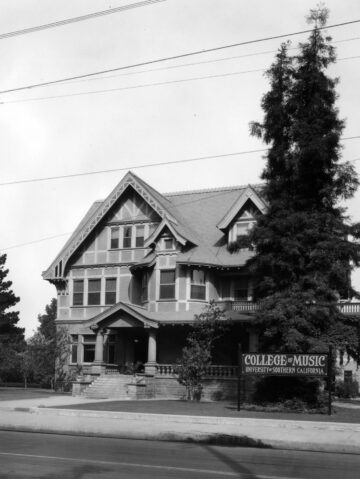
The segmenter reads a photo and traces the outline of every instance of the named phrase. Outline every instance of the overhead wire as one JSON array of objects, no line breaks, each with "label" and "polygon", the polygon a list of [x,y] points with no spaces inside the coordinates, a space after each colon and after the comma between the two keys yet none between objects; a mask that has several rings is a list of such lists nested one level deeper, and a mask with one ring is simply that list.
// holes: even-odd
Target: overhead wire
[{"label": "overhead wire", "polygon": [[[61,175],[28,179],[17,180],[0,183],[0,186],[7,186],[19,184],[39,182],[63,179],[109,173],[139,169],[144,168],[170,165],[215,159],[238,156],[256,153],[262,153],[268,151],[267,147],[262,149],[246,150],[242,151],[213,155],[196,157],[170,161],[144,164],[108,169],[76,173],[65,175]],[[347,137],[342,137],[341,141],[360,139],[360,135]],[[349,161],[351,162],[360,160],[357,158]]]},{"label": "overhead wire", "polygon": [[37,32],[62,26],[105,16],[138,8],[158,3],[168,1],[166,0],[145,0],[140,2],[134,3],[112,8],[105,10],[70,18],[65,19],[54,22],[49,23],[27,28],[22,29],[10,32],[0,34],[0,40],[8,39],[13,37]]},{"label": "overhead wire", "polygon": [[[211,79],[223,78],[252,73],[265,72],[267,69],[255,69],[253,70],[249,70],[209,75],[173,80],[159,82],[155,82],[136,85],[119,87],[107,88],[82,92],[66,93],[41,97],[24,98],[20,99],[0,101],[0,105],[32,102],[75,97],[99,94],[121,91],[139,89],[151,87],[162,86],[172,84],[177,84],[196,81]],[[360,55],[356,56],[337,59],[340,61],[343,60],[356,59],[360,58]]]},{"label": "overhead wire", "polygon": [[[252,44],[298,35],[311,32],[313,29],[308,29],[300,31],[266,37],[245,41],[204,49],[194,51],[151,60],[128,65],[121,66],[113,68],[69,77],[33,84],[23,86],[0,91],[0,94],[10,93],[25,90],[32,89],[55,84],[68,82],[68,81],[80,79],[108,73],[112,73],[116,71],[120,71],[163,62],[212,52],[225,50],[226,49]],[[352,24],[359,23],[360,19],[351,21],[325,26],[327,27],[319,27],[319,30],[335,28]]]},{"label": "overhead wire", "polygon": [[[130,76],[161,71],[176,69],[192,66],[217,63],[231,60],[249,57],[260,56],[268,54],[273,54],[277,52],[277,50],[267,50],[269,51],[256,52],[240,55],[236,55],[232,56],[199,61],[177,65],[172,65],[149,69],[111,75],[95,77],[88,78],[70,81],[66,84],[72,84],[82,82],[96,81],[103,80],[125,76]],[[353,37],[349,38],[335,41],[332,43],[339,43],[360,40],[360,37]],[[348,57],[337,59],[340,60],[353,58],[357,57]],[[297,50],[299,47],[293,47],[289,50]]]},{"label": "overhead wire", "polygon": [[[69,233],[64,233],[48,237],[41,238],[37,240],[35,240],[28,242],[10,246],[11,247],[1,248],[0,251],[5,251],[34,244],[42,242],[49,240],[58,238],[72,234],[74,232],[67,232]],[[185,201],[174,205],[172,206],[176,207],[181,206],[187,204],[191,204],[202,200],[202,198],[194,200],[195,199]],[[226,190],[221,192],[217,192],[210,196],[207,196],[206,199],[212,198],[213,197],[217,197],[224,194],[228,192],[228,190]],[[352,162],[359,161],[360,157],[355,159],[351,160],[348,161]],[[266,151],[267,149],[263,150],[261,151]],[[134,167],[131,169],[135,169]]]}]

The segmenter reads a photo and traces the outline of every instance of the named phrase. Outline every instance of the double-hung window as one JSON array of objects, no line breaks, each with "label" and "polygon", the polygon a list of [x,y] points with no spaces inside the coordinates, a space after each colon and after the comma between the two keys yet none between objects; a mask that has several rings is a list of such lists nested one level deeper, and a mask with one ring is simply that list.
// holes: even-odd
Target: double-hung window
[{"label": "double-hung window", "polygon": [[132,244],[132,226],[130,225],[125,225],[123,229],[123,248],[131,248]]},{"label": "double-hung window", "polygon": [[145,229],[144,225],[137,225],[136,228],[136,237],[135,246],[138,247],[143,247],[144,245],[144,237]]},{"label": "double-hung window", "polygon": [[115,227],[111,228],[111,238],[110,247],[111,249],[115,249],[119,248],[119,227]]},{"label": "double-hung window", "polygon": [[108,305],[112,305],[116,303],[116,285],[117,281],[116,278],[106,278],[105,289],[105,304]]},{"label": "double-hung window", "polygon": [[196,269],[192,269],[194,270],[191,270],[191,290],[190,295],[191,299],[204,300],[206,299],[206,292],[205,273],[204,271]]},{"label": "double-hung window", "polygon": [[73,283],[73,306],[82,306],[84,303],[84,280],[80,279],[82,280],[74,280]]},{"label": "double-hung window", "polygon": [[89,279],[88,282],[88,305],[100,305],[101,301],[101,279]]},{"label": "double-hung window", "polygon": [[159,299],[175,299],[175,270],[164,270],[160,271],[160,284]]}]

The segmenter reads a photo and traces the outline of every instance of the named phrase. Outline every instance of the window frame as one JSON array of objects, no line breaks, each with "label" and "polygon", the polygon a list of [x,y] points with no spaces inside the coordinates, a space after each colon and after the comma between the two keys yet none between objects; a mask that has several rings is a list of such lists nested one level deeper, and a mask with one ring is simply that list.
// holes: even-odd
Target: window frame
[{"label": "window frame", "polygon": [[[89,278],[88,281],[87,302],[87,306],[97,306],[101,305],[101,301],[102,283],[101,278]],[[91,290],[90,285],[90,284],[94,284],[95,282],[99,284],[99,288],[93,291]],[[99,299],[96,301],[90,298],[94,298],[94,297]]]},{"label": "window frame", "polygon": [[[82,363],[86,364],[90,364],[94,362],[95,360],[96,337],[95,335],[84,335],[83,338],[82,344],[83,348],[82,357]],[[85,360],[85,355],[89,354],[94,357],[93,358],[92,360]]]},{"label": "window frame", "polygon": [[[162,269],[164,270],[160,270],[159,289],[159,300],[164,301],[171,301],[176,300],[176,269]],[[170,282],[162,282],[162,275],[165,273],[173,273],[173,276],[174,280]],[[163,293],[164,289],[169,288],[169,287],[173,288],[173,293],[171,296],[167,296],[167,295]]]},{"label": "window frame", "polygon": [[[120,241],[120,228],[117,226],[110,228],[110,250],[119,249]],[[116,232],[116,237],[115,235]]]},{"label": "window frame", "polygon": [[[105,305],[112,305],[116,304],[117,296],[117,278],[115,277],[106,277],[105,280],[105,288],[104,297]],[[111,281],[115,285],[113,290],[109,289],[111,290],[108,289],[108,285]],[[113,300],[108,300],[112,294]]]},{"label": "window frame", "polygon": [[[133,229],[133,225],[124,225],[123,228],[122,248],[123,249],[128,249],[132,248]],[[127,230],[129,233],[130,231],[130,235],[126,235]]]},{"label": "window frame", "polygon": [[[193,300],[202,301],[206,301],[207,292],[206,291],[206,286],[207,282],[206,273],[203,269],[195,268],[190,270],[190,299]],[[196,281],[193,275],[195,271],[203,274],[203,282],[199,281]],[[196,297],[196,294],[193,294],[193,291],[202,291],[203,293],[203,297]]]},{"label": "window frame", "polygon": [[[84,306],[85,292],[85,280],[83,279],[74,279],[73,282],[72,306]],[[75,283],[76,284],[82,284],[82,290],[80,291],[76,291]],[[78,297],[80,297],[81,294],[81,302],[77,302],[79,301],[74,299]]]},{"label": "window frame", "polygon": [[[135,225],[135,247],[138,248],[142,248],[144,247],[145,237],[145,224]],[[140,237],[138,234],[139,229],[141,231],[142,229],[142,234]]]}]

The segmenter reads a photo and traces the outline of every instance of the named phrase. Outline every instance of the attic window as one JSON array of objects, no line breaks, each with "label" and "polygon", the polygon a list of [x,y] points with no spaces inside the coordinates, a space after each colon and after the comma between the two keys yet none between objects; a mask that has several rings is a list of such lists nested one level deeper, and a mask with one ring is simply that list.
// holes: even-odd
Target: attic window
[{"label": "attic window", "polygon": [[174,242],[172,238],[164,238],[164,249],[167,250],[172,250],[174,246]]},{"label": "attic window", "polygon": [[236,225],[235,240],[236,240],[240,237],[249,234],[250,231],[254,225],[255,221],[240,221],[242,222],[237,222]]}]

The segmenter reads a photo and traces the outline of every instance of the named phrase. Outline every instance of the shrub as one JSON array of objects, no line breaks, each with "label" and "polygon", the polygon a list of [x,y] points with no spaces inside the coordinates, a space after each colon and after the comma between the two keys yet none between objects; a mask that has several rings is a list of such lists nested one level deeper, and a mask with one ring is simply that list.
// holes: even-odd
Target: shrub
[{"label": "shrub", "polygon": [[289,400],[293,401],[298,400],[307,404],[319,404],[321,398],[320,389],[321,381],[315,378],[297,377],[281,377],[271,376],[262,378],[256,383],[253,399],[255,403],[273,403],[284,402]]},{"label": "shrub", "polygon": [[335,395],[340,398],[353,398],[358,396],[359,394],[359,385],[357,381],[349,381],[337,380],[335,384]]}]

